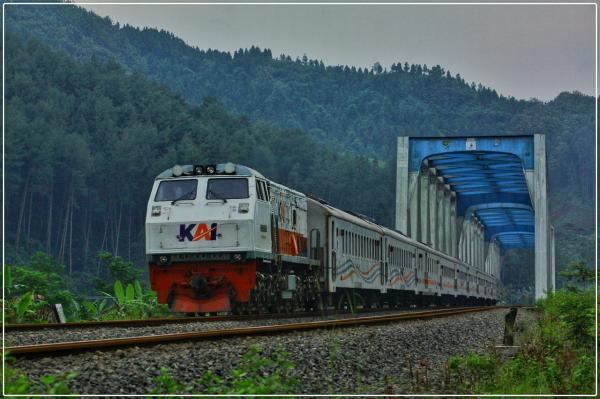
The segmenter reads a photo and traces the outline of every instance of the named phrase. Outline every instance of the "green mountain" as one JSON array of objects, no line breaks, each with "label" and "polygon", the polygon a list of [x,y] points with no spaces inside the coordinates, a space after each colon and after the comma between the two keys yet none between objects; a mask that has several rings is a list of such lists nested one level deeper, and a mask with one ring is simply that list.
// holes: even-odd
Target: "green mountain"
[{"label": "green mountain", "polygon": [[252,120],[268,120],[287,127],[303,130],[321,142],[334,143],[346,151],[363,154],[376,159],[393,159],[395,139],[399,135],[431,136],[519,134],[544,133],[548,135],[550,158],[551,182],[555,188],[568,184],[570,196],[576,195],[589,205],[593,204],[593,190],[589,183],[594,175],[594,98],[576,93],[563,93],[549,103],[519,100],[498,96],[494,90],[465,82],[458,74],[453,76],[439,66],[412,65],[396,63],[389,72],[376,67],[370,70],[344,66],[325,66],[318,60],[293,60],[285,56],[274,59],[270,50],[242,49],[232,54],[215,50],[202,50],[191,47],[169,32],[122,26],[75,6],[7,6],[6,29],[23,37],[37,37],[56,49],[61,49],[77,59],[88,61],[94,58],[113,59],[129,71],[138,72],[171,88],[192,103],[200,104],[205,96],[216,97],[230,113],[248,116]]},{"label": "green mountain", "polygon": [[[214,98],[234,117],[256,129],[258,120],[273,122],[282,128],[267,124],[273,141],[281,132],[287,140],[299,140],[311,147],[307,151],[282,154],[280,167],[270,168],[265,156],[257,156],[253,165],[285,184],[325,197],[337,205],[374,216],[384,224],[391,224],[393,213],[393,159],[396,136],[401,135],[460,135],[545,133],[548,139],[549,173],[553,221],[557,228],[557,253],[559,269],[575,256],[593,260],[594,192],[594,98],[577,93],[562,93],[546,104],[536,100],[525,101],[499,96],[494,90],[467,82],[439,66],[396,64],[388,72],[375,65],[371,70],[342,66],[325,66],[322,62],[306,58],[293,60],[286,56],[274,58],[270,51],[256,48],[242,49],[232,54],[215,50],[202,50],[191,47],[169,32],[121,26],[75,6],[6,6],[6,30],[23,39],[35,38],[89,65],[121,65],[120,75],[133,79],[141,80],[140,74],[180,94],[179,101],[206,106],[205,97]],[[351,155],[342,156],[348,163],[365,162],[371,166],[376,159],[381,167],[375,169],[386,178],[373,177],[358,167],[361,191],[355,193],[356,179],[333,179],[324,172],[318,179],[313,165],[329,165],[318,156],[318,151],[365,156],[364,160]],[[159,130],[168,127],[173,134],[162,142],[164,150],[173,153],[171,160],[177,160],[178,126],[161,124]],[[203,158],[208,154],[229,158],[249,149],[224,145],[215,153],[201,152]],[[254,147],[253,152],[277,152],[267,140],[264,145]],[[160,169],[157,164],[151,164],[153,172]],[[368,198],[376,198],[379,202],[369,203]],[[353,201],[356,195],[366,200]],[[82,123],[90,123],[82,115]],[[90,151],[98,151],[94,143]],[[104,64],[98,60],[112,60]]]}]

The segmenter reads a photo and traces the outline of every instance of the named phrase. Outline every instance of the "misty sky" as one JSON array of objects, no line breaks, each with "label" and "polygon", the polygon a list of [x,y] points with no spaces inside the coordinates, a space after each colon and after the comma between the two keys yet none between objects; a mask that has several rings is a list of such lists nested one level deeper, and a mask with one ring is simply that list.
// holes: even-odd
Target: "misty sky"
[{"label": "misty sky", "polygon": [[339,64],[370,67],[378,60],[384,67],[398,61],[433,65],[439,64],[453,74],[460,73],[464,79],[492,87],[501,94],[526,99],[533,97],[548,101],[562,91],[579,91],[593,95],[595,91],[595,29],[596,9],[593,5],[305,5],[85,5],[101,16],[108,16],[122,24],[153,27],[171,31],[189,44],[205,49],[211,48],[232,52],[237,49],[254,45],[272,50],[275,56],[283,53],[293,57],[305,55],[331,65]]}]

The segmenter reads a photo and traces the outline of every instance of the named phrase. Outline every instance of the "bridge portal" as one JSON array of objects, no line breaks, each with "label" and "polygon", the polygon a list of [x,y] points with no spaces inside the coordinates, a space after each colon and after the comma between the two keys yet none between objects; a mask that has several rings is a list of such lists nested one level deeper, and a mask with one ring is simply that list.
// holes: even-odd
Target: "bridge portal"
[{"label": "bridge portal", "polygon": [[547,190],[547,170],[545,136],[540,134],[523,136],[444,137],[426,138],[405,136],[398,138],[397,160],[396,215],[396,229],[405,235],[461,260],[475,267],[499,277],[501,268],[501,254],[509,248],[535,248],[535,299],[543,297],[545,292],[553,290],[555,285],[554,258],[554,231],[550,223]]}]

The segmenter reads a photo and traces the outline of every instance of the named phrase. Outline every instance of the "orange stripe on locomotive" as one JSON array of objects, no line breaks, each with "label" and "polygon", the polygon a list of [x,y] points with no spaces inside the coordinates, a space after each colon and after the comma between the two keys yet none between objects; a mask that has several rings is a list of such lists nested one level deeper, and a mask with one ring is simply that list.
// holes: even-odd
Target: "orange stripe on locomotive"
[{"label": "orange stripe on locomotive", "polygon": [[297,232],[279,228],[278,230],[278,246],[277,251],[279,254],[295,256],[306,256],[307,252],[307,238],[301,234]]}]

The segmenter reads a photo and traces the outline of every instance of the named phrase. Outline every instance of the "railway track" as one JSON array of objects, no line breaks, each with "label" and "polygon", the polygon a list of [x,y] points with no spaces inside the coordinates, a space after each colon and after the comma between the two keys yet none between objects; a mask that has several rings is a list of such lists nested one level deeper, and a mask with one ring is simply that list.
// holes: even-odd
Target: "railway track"
[{"label": "railway track", "polygon": [[[97,327],[122,327],[151,326],[169,324],[207,322],[230,321],[258,320],[260,319],[281,318],[304,317],[316,314],[313,312],[297,312],[299,313],[281,314],[234,315],[211,316],[185,317],[153,318],[147,319],[121,320],[90,321],[84,322],[52,323],[11,324],[5,325],[5,331],[13,331],[40,330],[49,328],[54,329],[86,328]],[[319,315],[328,313],[318,312]]]},{"label": "railway track", "polygon": [[409,320],[443,317],[483,311],[501,309],[501,307],[476,307],[451,308],[421,311],[407,312],[388,315],[370,316],[363,316],[339,319],[280,324],[265,326],[257,326],[178,333],[131,337],[89,340],[5,347],[12,357],[24,357],[49,356],[91,350],[108,350],[123,347],[152,345],[195,340],[213,340],[231,337],[238,337],[258,335],[278,334],[293,331],[306,331],[318,329],[331,329],[352,326],[377,324]]},{"label": "railway track", "polygon": [[240,321],[272,319],[277,318],[281,319],[311,317],[326,316],[339,314],[383,312],[396,310],[401,311],[412,311],[420,309],[418,308],[405,307],[392,309],[388,308],[379,308],[357,309],[353,312],[348,310],[330,309],[313,312],[274,313],[239,315],[231,315],[209,316],[154,318],[146,319],[91,321],[81,322],[55,323],[36,323],[6,324],[4,327],[6,332],[21,331],[28,331],[48,329],[60,329],[104,327],[134,327],[155,326],[169,324],[179,324],[205,322]]},{"label": "railway track", "polygon": [[[258,320],[280,318],[298,318],[316,316],[324,316],[338,314],[347,314],[351,311],[333,310],[334,309],[315,312],[273,313],[263,314],[241,315],[204,316],[194,317],[180,317],[122,320],[89,321],[85,322],[51,323],[37,323],[9,324],[5,325],[5,331],[9,332],[16,331],[24,331],[49,329],[93,328],[91,327],[134,327],[155,326],[169,324],[179,324],[205,322],[238,321]],[[357,309],[354,313],[367,313],[380,311],[393,310],[391,309]],[[411,310],[409,308],[397,310]]]}]

